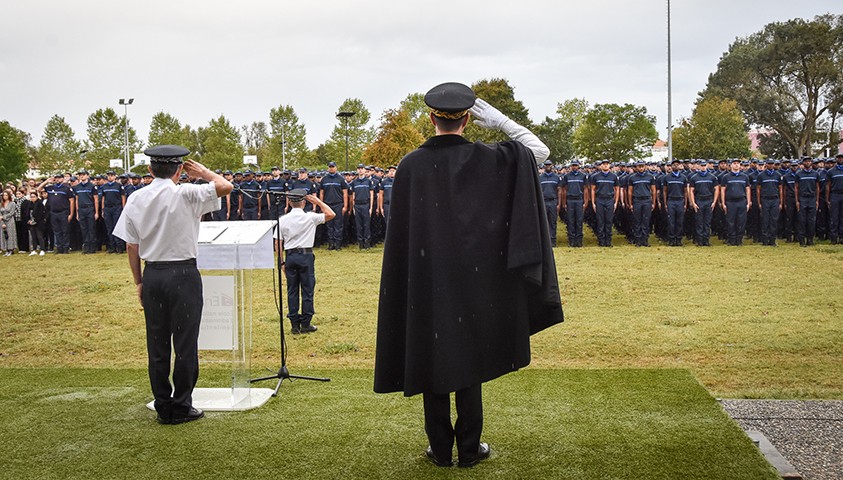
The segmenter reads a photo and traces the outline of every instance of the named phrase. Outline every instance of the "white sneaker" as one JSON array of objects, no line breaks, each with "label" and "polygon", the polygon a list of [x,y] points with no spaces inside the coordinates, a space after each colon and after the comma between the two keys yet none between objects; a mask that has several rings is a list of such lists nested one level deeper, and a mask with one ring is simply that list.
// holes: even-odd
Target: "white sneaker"
[{"label": "white sneaker", "polygon": [[38,252],[33,250],[29,254],[29,256],[33,256],[37,255]]},{"label": "white sneaker", "polygon": [[39,254],[39,256],[43,256],[45,255],[45,251],[43,250],[41,250]]}]

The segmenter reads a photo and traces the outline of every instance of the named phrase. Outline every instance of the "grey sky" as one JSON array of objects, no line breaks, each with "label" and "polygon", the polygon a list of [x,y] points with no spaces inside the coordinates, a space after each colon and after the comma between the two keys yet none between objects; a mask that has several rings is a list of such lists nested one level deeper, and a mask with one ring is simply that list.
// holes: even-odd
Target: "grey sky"
[{"label": "grey sky", "polygon": [[[223,113],[236,126],[267,119],[271,107],[292,104],[307,129],[309,147],[325,142],[336,122],[334,115],[345,98],[359,97],[370,110],[375,126],[384,109],[396,107],[410,92],[422,92],[443,81],[470,83],[483,78],[506,77],[536,122],[554,114],[558,101],[582,96],[592,103],[631,103],[644,106],[657,117],[660,137],[666,138],[666,0],[514,1],[271,1],[163,0],[133,1],[78,0],[68,1],[11,0],[4,5],[0,26],[0,118],[30,133],[37,144],[51,115],[63,115],[81,140],[86,137],[86,117],[96,109],[111,106],[122,115],[119,97],[135,97],[128,118],[144,141],[152,115],[163,110],[196,128]],[[695,98],[731,41],[757,31],[770,22],[839,12],[839,2],[827,0],[714,1],[673,0],[673,118],[690,115]]]}]

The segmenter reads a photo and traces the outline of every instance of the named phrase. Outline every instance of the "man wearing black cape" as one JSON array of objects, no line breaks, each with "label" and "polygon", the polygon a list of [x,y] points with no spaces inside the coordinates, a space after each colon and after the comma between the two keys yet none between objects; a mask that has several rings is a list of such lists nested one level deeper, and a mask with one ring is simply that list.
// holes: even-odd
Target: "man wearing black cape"
[{"label": "man wearing black cape", "polygon": [[[536,167],[549,156],[547,147],[534,135],[479,98],[464,84],[446,83],[433,88],[425,96],[437,134],[401,160],[393,185],[389,225],[385,241],[378,316],[374,389],[378,393],[403,391],[405,397],[423,393],[426,432],[430,443],[425,455],[437,466],[451,466],[453,446],[456,440],[459,466],[470,467],[490,456],[490,447],[480,441],[483,422],[481,384],[530,364],[530,335],[562,321],[563,317],[552,249]],[[514,140],[493,144],[471,143],[461,136],[471,115],[480,127],[501,130]],[[452,427],[450,416],[450,392],[455,392],[457,421]]]}]

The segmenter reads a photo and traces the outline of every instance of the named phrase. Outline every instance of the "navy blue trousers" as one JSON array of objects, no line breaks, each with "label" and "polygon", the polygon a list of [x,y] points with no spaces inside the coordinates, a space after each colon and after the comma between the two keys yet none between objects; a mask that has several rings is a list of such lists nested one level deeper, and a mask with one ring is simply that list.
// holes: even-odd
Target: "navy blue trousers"
[{"label": "navy blue trousers", "polygon": [[597,199],[595,203],[596,225],[596,234],[600,246],[606,246],[611,245],[612,239],[612,232],[614,212],[614,199]]},{"label": "navy blue trousers", "polygon": [[285,272],[287,283],[288,317],[293,328],[305,327],[310,325],[314,312],[315,268],[314,269],[315,257],[313,253],[288,252],[286,256],[285,263]]},{"label": "navy blue trousers", "polygon": [[329,245],[337,247],[341,246],[342,242],[344,218],[342,211],[342,203],[328,204],[332,211],[333,210],[336,215],[332,220],[326,223],[328,241]]},{"label": "navy blue trousers", "polygon": [[96,250],[96,228],[94,216],[94,206],[89,206],[87,207],[80,207],[78,211],[78,219],[83,241],[83,252],[92,253]]},{"label": "navy blue trousers", "polygon": [[636,245],[647,245],[649,239],[650,223],[652,212],[652,201],[649,197],[648,199],[633,199],[633,238]]},{"label": "navy blue trousers", "polygon": [[574,199],[566,201],[566,213],[568,237],[568,241],[570,246],[578,245],[582,241],[583,235],[583,222],[584,216],[582,199]]},{"label": "navy blue trousers", "polygon": [[701,200],[699,199],[695,199],[699,210],[695,214],[695,239],[698,245],[705,245],[709,243],[713,212],[711,208],[712,203],[712,199]]},{"label": "navy blue trousers", "polygon": [[745,199],[739,200],[727,200],[726,203],[727,210],[726,214],[727,230],[727,242],[731,245],[741,245],[746,225],[747,211],[747,204]]},{"label": "navy blue trousers", "polygon": [[668,240],[672,242],[680,242],[682,239],[683,233],[685,209],[684,200],[669,199],[667,203]]}]

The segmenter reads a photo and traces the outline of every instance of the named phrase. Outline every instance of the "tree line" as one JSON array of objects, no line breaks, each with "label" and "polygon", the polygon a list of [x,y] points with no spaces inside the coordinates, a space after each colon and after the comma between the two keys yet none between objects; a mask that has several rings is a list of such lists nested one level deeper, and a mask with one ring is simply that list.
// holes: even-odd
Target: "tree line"
[{"label": "tree line", "polygon": [[[680,120],[674,130],[673,151],[675,158],[746,158],[753,154],[747,134],[749,127],[758,127],[773,132],[761,136],[760,155],[788,158],[821,153],[825,148],[835,151],[840,143],[838,119],[843,113],[843,15],[821,15],[810,21],[797,19],[769,24],[761,31],[731,43],[697,100],[691,116]],[[385,167],[396,163],[403,156],[434,134],[421,93],[410,93],[398,106],[385,110],[374,127],[370,113],[361,99],[347,98],[337,110],[356,113],[344,122],[338,119],[328,139],[314,149],[307,148],[307,131],[291,105],[283,104],[270,109],[268,119],[237,127],[223,115],[195,128],[178,120],[172,113],[160,112],[153,117],[146,142],[139,139],[134,128],[127,126],[130,155],[151,144],[183,144],[210,168],[241,168],[243,155],[256,155],[261,170],[284,163],[289,167],[323,167],[329,160],[345,166],[347,133],[349,166],[360,162]],[[559,102],[554,115],[534,124],[524,103],[516,98],[514,87],[504,78],[491,78],[472,83],[475,92],[517,122],[532,129],[549,146],[552,160],[560,163],[575,158],[627,161],[645,157],[658,137],[654,118],[644,107],[628,104],[590,104],[586,99],[574,98]],[[107,170],[109,158],[122,158],[125,146],[124,119],[110,107],[96,110],[87,119],[86,138],[80,140],[62,116],[54,115],[48,122],[38,144],[34,144],[31,135],[14,128],[8,121],[0,121],[0,179],[18,178],[30,165],[44,172],[87,168],[94,171]],[[471,141],[504,141],[503,134],[469,125],[464,135]]]}]

